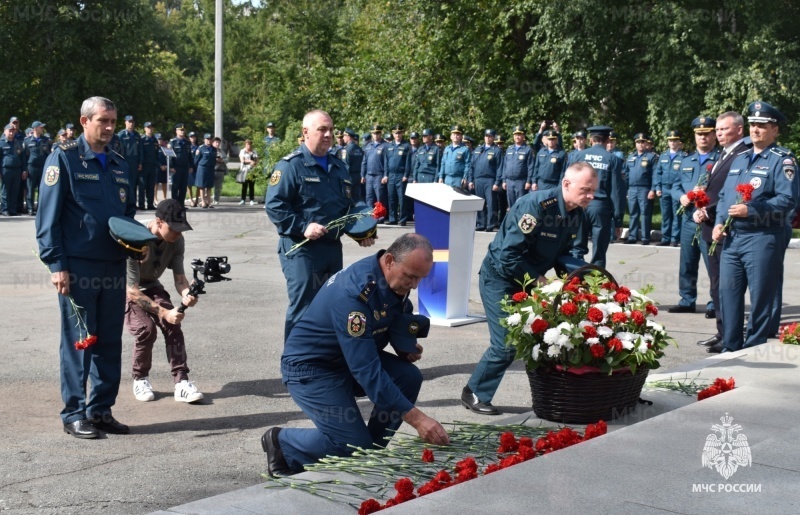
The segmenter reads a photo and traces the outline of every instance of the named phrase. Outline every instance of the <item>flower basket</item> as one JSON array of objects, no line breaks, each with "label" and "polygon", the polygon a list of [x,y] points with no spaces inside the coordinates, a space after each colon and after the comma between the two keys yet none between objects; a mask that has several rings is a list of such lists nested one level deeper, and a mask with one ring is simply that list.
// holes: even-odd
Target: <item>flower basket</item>
[{"label": "flower basket", "polygon": [[619,370],[609,375],[599,371],[577,374],[572,372],[540,367],[534,370],[528,369],[527,373],[532,392],[533,409],[537,417],[561,423],[591,423],[601,420],[610,420],[624,414],[636,405],[649,371],[648,367],[641,367],[633,374],[628,370]]},{"label": "flower basket", "polygon": [[588,423],[621,415],[637,403],[649,370],[659,368],[664,349],[674,341],[661,325],[652,320],[658,313],[658,309],[647,295],[649,286],[637,291],[618,284],[606,269],[587,264],[565,278],[537,286],[527,275],[521,283],[522,291],[501,300],[501,306],[508,316],[499,322],[507,329],[506,344],[516,350],[516,358],[525,362],[532,391],[533,409],[540,418],[563,423]]}]

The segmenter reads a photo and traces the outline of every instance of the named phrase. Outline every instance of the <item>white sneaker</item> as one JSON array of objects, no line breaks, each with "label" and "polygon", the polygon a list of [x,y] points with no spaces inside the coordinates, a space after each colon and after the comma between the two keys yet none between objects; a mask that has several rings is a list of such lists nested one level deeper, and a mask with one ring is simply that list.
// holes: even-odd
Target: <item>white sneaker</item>
[{"label": "white sneaker", "polygon": [[252,206],[257,204],[256,203],[256,202],[251,200],[249,204]]},{"label": "white sneaker", "polygon": [[245,200],[240,200],[239,205],[243,205],[245,204]]},{"label": "white sneaker", "polygon": [[136,400],[144,402],[153,401],[154,399],[154,395],[153,390],[148,377],[143,378],[138,380],[134,380],[133,385],[133,392],[135,396]]},{"label": "white sneaker", "polygon": [[175,385],[175,390],[174,397],[175,401],[191,403],[200,401],[204,399],[203,395],[196,387],[193,383],[187,380],[183,380]]}]

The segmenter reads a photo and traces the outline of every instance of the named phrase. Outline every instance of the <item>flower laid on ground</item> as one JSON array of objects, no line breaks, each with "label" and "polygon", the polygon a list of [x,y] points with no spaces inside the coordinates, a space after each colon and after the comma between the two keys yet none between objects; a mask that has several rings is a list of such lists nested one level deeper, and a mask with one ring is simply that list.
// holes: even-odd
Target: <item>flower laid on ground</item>
[{"label": "flower laid on ground", "polygon": [[700,379],[699,374],[691,379],[686,373],[682,379],[673,378],[672,376],[665,380],[648,380],[643,387],[646,389],[650,388],[670,390],[682,393],[690,397],[695,397],[698,393],[709,385],[709,381],[705,379]]},{"label": "flower laid on ground", "polygon": [[[735,204],[746,204],[751,201],[753,193],[755,189],[754,186],[748,183],[745,183],[736,185],[736,190],[739,195]],[[728,216],[722,230],[723,233],[727,233],[728,230],[733,221],[733,216]],[[717,246],[718,241],[713,241],[708,251],[709,255],[713,255]]]},{"label": "flower laid on ground", "polygon": [[699,401],[734,389],[735,385],[735,381],[732,377],[728,379],[717,378],[711,386],[698,392],[697,399]]},{"label": "flower laid on ground", "polygon": [[582,279],[574,278],[567,282],[555,280],[543,286],[535,286],[535,282],[526,275],[522,283],[522,291],[501,301],[501,307],[508,315],[500,324],[508,329],[506,344],[516,349],[516,358],[524,361],[529,369],[544,367],[559,369],[574,369],[578,372],[594,369],[609,374],[616,370],[628,369],[634,374],[638,367],[658,368],[665,347],[674,342],[666,333],[663,327],[651,319],[658,314],[658,309],[646,295],[650,291],[649,286],[640,292],[610,282],[596,271]]},{"label": "flower laid on ground", "polygon": [[[361,514],[373,513],[415,498],[424,496],[533,459],[537,456],[552,452],[605,434],[608,429],[604,421],[587,425],[583,435],[568,427],[557,429],[528,426],[524,424],[497,426],[455,421],[449,433],[451,443],[447,446],[432,446],[423,442],[418,436],[394,436],[390,448],[356,449],[350,457],[328,456],[318,463],[304,467],[307,471],[317,473],[315,479],[309,480],[295,476],[288,478],[269,478],[272,484],[266,488],[289,487],[334,501],[349,504]],[[358,502],[354,503],[354,488],[368,493],[369,500],[355,494]],[[341,479],[341,474],[364,477],[363,481]],[[325,474],[332,473],[338,477],[324,478]],[[387,499],[382,505],[380,498]]]},{"label": "flower laid on ground", "polygon": [[779,332],[779,340],[785,344],[800,345],[800,324],[794,321],[794,323],[782,325]]},{"label": "flower laid on ground", "polygon": [[[375,202],[371,210],[352,213],[349,213],[326,224],[325,227],[328,231],[333,230],[342,230],[348,225],[362,218],[369,216],[375,219],[385,218],[387,216],[388,212],[385,206],[380,202]],[[305,244],[310,240],[307,238],[302,241],[294,245],[286,252],[286,256],[288,256],[297,249]]]},{"label": "flower laid on ground", "polygon": [[[84,350],[93,345],[97,342],[97,336],[89,334],[87,323],[81,312],[86,310],[77,304],[71,294],[63,295],[69,303],[72,313],[69,318],[75,318],[78,330],[79,338],[74,344],[75,350]],[[41,259],[37,253],[34,250],[33,252],[49,272],[49,268]]]}]

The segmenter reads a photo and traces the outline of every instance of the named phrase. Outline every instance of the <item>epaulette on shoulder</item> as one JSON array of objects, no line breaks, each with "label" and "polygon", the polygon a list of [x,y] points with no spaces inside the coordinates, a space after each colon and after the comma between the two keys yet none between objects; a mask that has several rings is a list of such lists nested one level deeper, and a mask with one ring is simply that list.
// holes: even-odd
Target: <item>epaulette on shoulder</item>
[{"label": "epaulette on shoulder", "polygon": [[779,146],[775,146],[770,149],[770,152],[782,157],[787,156],[791,154],[790,150],[784,147]]},{"label": "epaulette on shoulder", "polygon": [[282,158],[283,160],[288,161],[297,156],[302,154],[302,152],[296,150],[288,154]]},{"label": "epaulette on shoulder", "polygon": [[368,281],[358,296],[359,299],[366,304],[373,293],[377,284],[375,280],[370,280],[372,281]]},{"label": "epaulette on shoulder", "polygon": [[540,202],[540,206],[545,209],[546,209],[558,203],[558,198],[554,196],[546,199]]},{"label": "epaulette on shoulder", "polygon": [[77,140],[74,140],[69,142],[60,144],[58,146],[62,151],[66,151],[75,148],[77,148],[78,144]]}]

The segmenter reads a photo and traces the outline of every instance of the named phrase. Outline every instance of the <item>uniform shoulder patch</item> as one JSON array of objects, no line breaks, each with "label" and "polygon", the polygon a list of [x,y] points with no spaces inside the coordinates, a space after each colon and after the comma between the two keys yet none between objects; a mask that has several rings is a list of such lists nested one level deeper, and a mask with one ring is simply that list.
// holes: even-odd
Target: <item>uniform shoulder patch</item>
[{"label": "uniform shoulder patch", "polygon": [[552,206],[558,202],[558,198],[556,197],[550,197],[540,202],[541,207],[546,209],[547,208]]},{"label": "uniform shoulder patch", "polygon": [[771,152],[778,155],[782,157],[787,156],[791,154],[790,150],[784,147],[777,146],[770,149],[770,153]]},{"label": "uniform shoulder patch", "polygon": [[349,313],[347,321],[347,328],[348,334],[354,337],[361,337],[365,332],[367,319],[365,314],[359,311],[353,311]]},{"label": "uniform shoulder patch", "polygon": [[359,294],[358,297],[362,302],[367,303],[374,291],[376,286],[376,281],[368,281],[362,290]]},{"label": "uniform shoulder patch", "polygon": [[535,228],[538,222],[536,218],[532,214],[524,213],[518,223],[519,228],[523,234],[530,234]]},{"label": "uniform shoulder patch", "polygon": [[292,159],[294,157],[302,154],[302,152],[296,150],[288,154],[282,158],[283,160],[288,161]]},{"label": "uniform shoulder patch", "polygon": [[60,170],[58,166],[52,166],[48,167],[44,173],[44,181],[45,185],[50,186],[54,186],[58,182],[60,174]]},{"label": "uniform shoulder patch", "polygon": [[280,181],[282,173],[279,169],[275,169],[270,176],[269,181],[269,186],[273,186],[277,185]]},{"label": "uniform shoulder patch", "polygon": [[77,140],[76,140],[65,143],[57,145],[61,150],[66,151],[75,148],[77,148],[78,144]]}]

